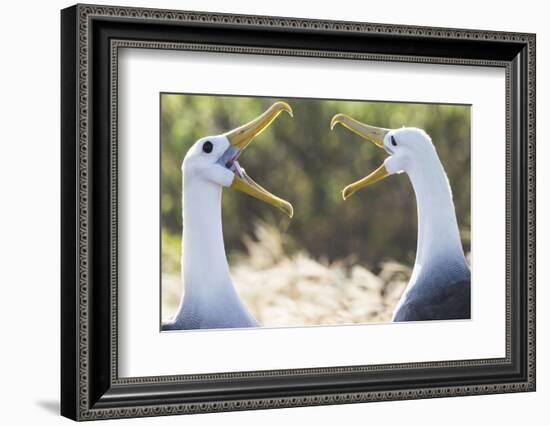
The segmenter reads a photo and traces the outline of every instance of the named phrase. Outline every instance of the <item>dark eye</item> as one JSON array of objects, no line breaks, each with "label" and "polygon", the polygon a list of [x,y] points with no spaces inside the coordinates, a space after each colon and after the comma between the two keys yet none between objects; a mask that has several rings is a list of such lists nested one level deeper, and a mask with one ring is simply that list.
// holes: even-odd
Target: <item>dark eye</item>
[{"label": "dark eye", "polygon": [[397,143],[393,135],[391,137],[391,143],[393,146],[397,146]]},{"label": "dark eye", "polygon": [[202,147],[203,151],[203,152],[207,153],[211,153],[213,149],[213,145],[210,141],[205,141]]}]

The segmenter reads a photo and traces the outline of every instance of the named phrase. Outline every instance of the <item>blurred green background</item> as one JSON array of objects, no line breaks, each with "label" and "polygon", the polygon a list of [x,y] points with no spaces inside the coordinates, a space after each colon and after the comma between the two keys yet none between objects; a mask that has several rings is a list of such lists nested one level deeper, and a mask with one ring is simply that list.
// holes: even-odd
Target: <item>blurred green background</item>
[{"label": "blurred green background", "polygon": [[392,259],[402,263],[414,263],[416,244],[416,209],[414,193],[406,175],[396,175],[363,190],[344,203],[341,198],[341,190],[348,184],[368,174],[382,163],[388,154],[339,126],[330,132],[329,124],[333,115],[342,112],[368,124],[389,128],[409,126],[422,128],[431,136],[451,183],[459,225],[462,232],[465,251],[469,252],[470,206],[470,110],[469,106],[298,99],[283,99],[165,94],[161,97],[162,121],[162,199],[163,259],[165,270],[179,269],[179,252],[174,257],[168,250],[179,249],[182,228],[181,205],[181,164],[187,150],[198,138],[225,132],[253,119],[278,100],[285,100],[294,110],[294,119],[283,113],[243,154],[239,162],[254,179],[267,189],[292,203],[295,210],[295,217],[289,221],[280,211],[230,188],[223,191],[223,209],[224,240],[230,260],[245,249],[243,239],[252,235],[256,221],[261,220],[277,226],[286,234],[287,250],[305,249],[315,258],[325,258],[330,261],[341,258],[363,263],[375,272],[381,260]]}]

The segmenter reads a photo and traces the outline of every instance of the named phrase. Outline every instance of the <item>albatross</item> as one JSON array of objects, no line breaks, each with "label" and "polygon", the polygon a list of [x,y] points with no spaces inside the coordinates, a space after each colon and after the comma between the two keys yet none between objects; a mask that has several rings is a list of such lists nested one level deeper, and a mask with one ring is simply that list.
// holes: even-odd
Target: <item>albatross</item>
[{"label": "albatross", "polygon": [[385,150],[389,155],[377,169],[367,176],[345,187],[342,193],[344,201],[361,189],[390,175],[405,172],[411,181],[417,201],[418,230],[416,259],[411,277],[394,311],[392,321],[406,321],[464,319],[470,319],[470,269],[465,258],[460,238],[450,184],[430,137],[424,130],[415,128],[388,129],[371,126],[360,122],[344,114],[336,114],[331,121],[331,130],[339,124],[380,148]]},{"label": "albatross", "polygon": [[182,208],[183,213],[182,274],[184,293],[176,314],[171,321],[163,323],[162,330],[174,330],[257,327],[259,324],[247,309],[237,293],[231,279],[223,241],[221,207],[222,188],[230,187],[254,197],[279,209],[290,217],[294,216],[292,204],[265,190],[249,176],[237,161],[243,150],[284,111],[292,116],[292,108],[286,102],[276,102],[260,116],[246,124],[224,134],[201,138],[188,150],[182,164],[183,184]]}]

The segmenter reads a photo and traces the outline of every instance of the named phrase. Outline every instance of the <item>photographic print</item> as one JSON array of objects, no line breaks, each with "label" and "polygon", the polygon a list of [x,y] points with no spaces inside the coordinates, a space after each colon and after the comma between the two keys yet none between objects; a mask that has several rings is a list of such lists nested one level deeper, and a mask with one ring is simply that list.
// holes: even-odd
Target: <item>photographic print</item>
[{"label": "photographic print", "polygon": [[161,189],[161,331],[261,327],[289,327],[439,320],[470,320],[470,105],[228,96],[194,94],[162,93],[160,97]]}]

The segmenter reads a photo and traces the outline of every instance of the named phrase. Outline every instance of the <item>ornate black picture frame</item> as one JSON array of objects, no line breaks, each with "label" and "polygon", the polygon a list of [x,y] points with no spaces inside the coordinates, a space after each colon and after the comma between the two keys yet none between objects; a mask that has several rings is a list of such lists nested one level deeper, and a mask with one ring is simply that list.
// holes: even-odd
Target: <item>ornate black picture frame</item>
[{"label": "ornate black picture frame", "polygon": [[[313,20],[85,5],[76,5],[61,12],[62,88],[61,190],[62,194],[61,371],[61,414],[75,420],[179,414],[468,395],[535,391],[535,34]],[[117,52],[120,47],[190,50],[359,60],[490,66],[506,69],[506,352],[505,358],[404,364],[373,365],[177,376],[119,378],[117,363],[117,106]]]}]

